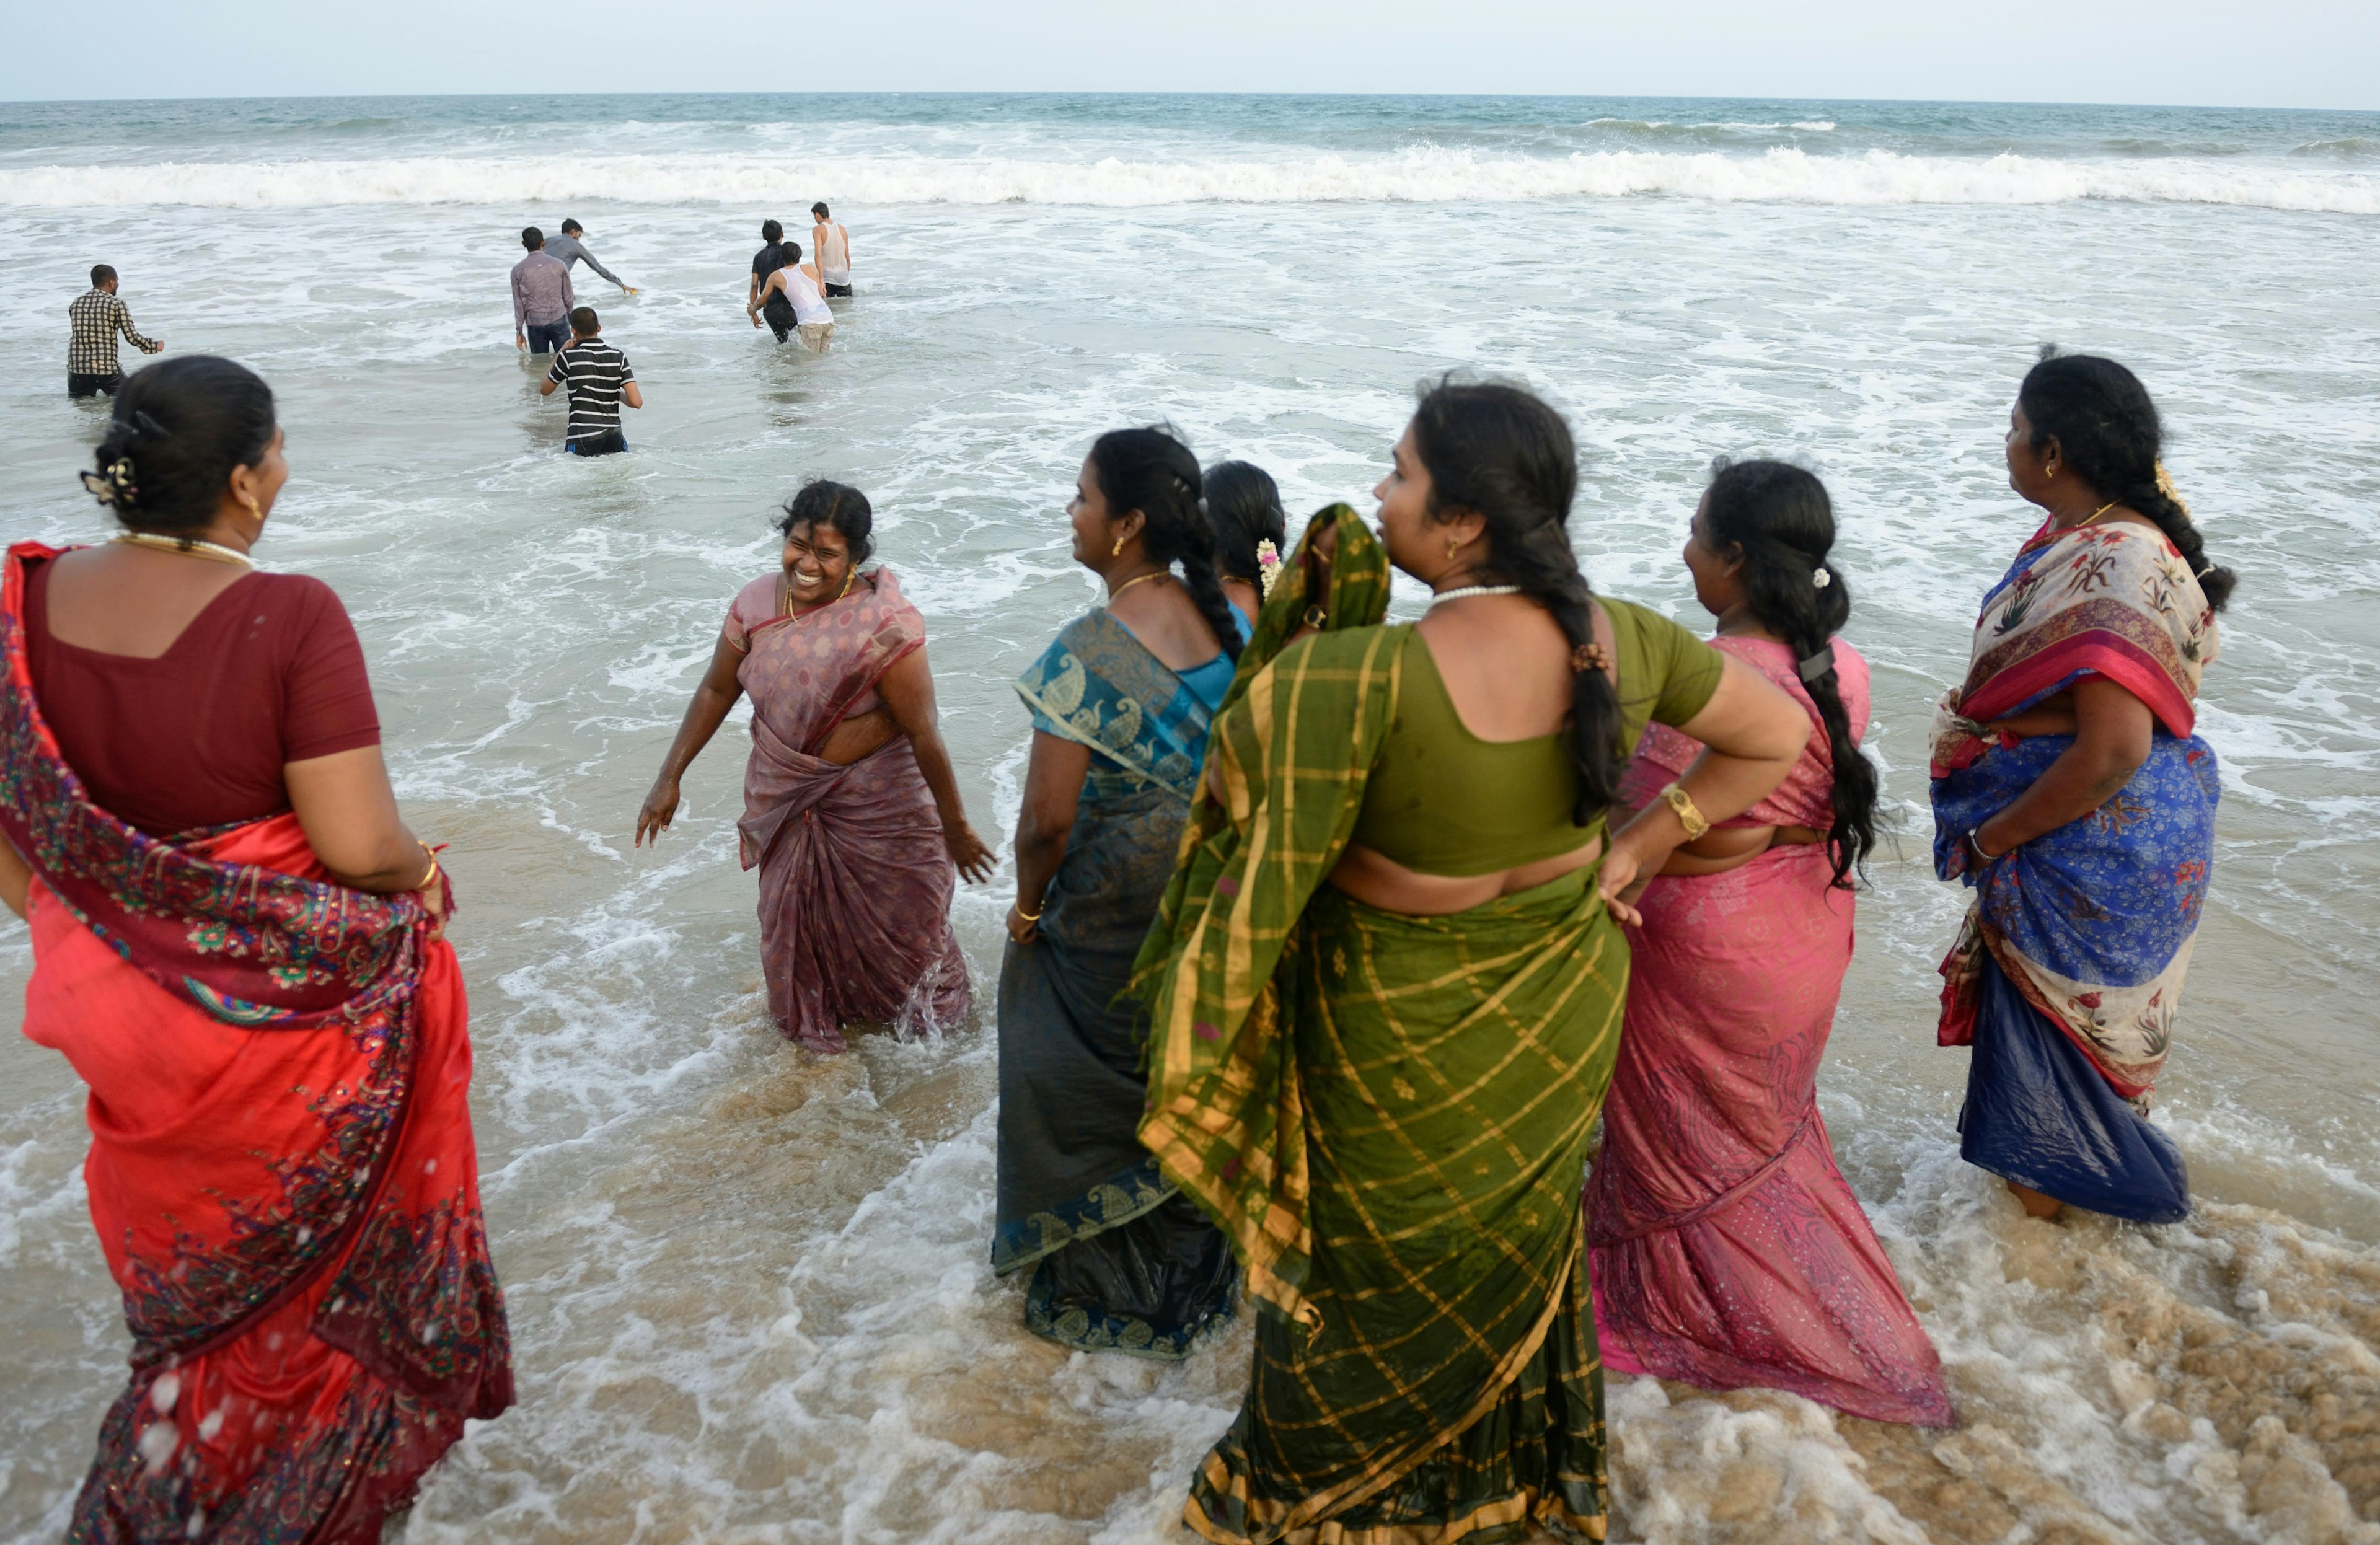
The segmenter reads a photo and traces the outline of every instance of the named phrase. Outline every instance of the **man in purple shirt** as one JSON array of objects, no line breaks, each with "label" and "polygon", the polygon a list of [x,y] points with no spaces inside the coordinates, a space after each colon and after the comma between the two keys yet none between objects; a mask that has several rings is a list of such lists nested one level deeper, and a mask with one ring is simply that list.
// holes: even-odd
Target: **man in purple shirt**
[{"label": "man in purple shirt", "polygon": [[522,243],[528,254],[511,270],[510,280],[514,305],[516,347],[540,355],[556,352],[570,341],[569,313],[575,304],[568,266],[544,251],[544,234],[533,225],[522,232]]}]

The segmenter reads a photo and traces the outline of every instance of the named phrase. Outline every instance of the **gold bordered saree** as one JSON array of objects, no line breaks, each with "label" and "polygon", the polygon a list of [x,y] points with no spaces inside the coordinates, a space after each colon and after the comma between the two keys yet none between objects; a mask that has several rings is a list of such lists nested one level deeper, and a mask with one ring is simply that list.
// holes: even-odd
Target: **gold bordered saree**
[{"label": "gold bordered saree", "polygon": [[1367,906],[1322,883],[1349,838],[1396,700],[1399,629],[1380,627],[1389,590],[1385,554],[1343,505],[1316,518],[1338,529],[1322,632],[1282,647],[1309,605],[1303,561],[1285,566],[1208,740],[1223,795],[1203,786],[1193,806],[1175,874],[1135,973],[1153,1016],[1143,1138],[1164,1172],[1230,1235],[1260,1308],[1252,1385],[1238,1418],[1198,1469],[1184,1522],[1209,1541],[1376,1545],[1518,1540],[1544,1523],[1602,1538],[1607,1505],[1600,1385],[1578,1206],[1587,1137],[1615,1060],[1627,949],[1595,891],[1596,868],[1454,916],[1413,918]]}]

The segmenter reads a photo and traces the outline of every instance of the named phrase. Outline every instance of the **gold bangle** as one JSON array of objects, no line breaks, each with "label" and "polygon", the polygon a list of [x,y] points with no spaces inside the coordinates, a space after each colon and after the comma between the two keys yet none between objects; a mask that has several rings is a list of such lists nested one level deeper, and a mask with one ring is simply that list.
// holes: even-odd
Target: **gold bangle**
[{"label": "gold bangle", "polygon": [[1688,842],[1698,840],[1710,830],[1710,823],[1680,783],[1672,781],[1659,791],[1659,796],[1674,811],[1684,832],[1684,840]]},{"label": "gold bangle", "polygon": [[[1038,923],[1044,912],[1026,912],[1020,902],[1013,903],[1013,908],[1020,919],[1029,924]],[[1043,910],[1046,911],[1046,899]]]},{"label": "gold bangle", "polygon": [[416,891],[424,890],[437,881],[441,873],[440,862],[434,850],[426,842],[416,840],[429,859],[429,869],[423,877],[412,889]]}]

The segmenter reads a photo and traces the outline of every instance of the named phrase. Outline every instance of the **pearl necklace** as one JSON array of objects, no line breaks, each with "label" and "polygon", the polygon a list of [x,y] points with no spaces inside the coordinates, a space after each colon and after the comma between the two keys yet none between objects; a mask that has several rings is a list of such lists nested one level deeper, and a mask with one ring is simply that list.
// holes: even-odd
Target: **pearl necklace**
[{"label": "pearl necklace", "polygon": [[232,563],[253,570],[257,566],[249,555],[230,547],[200,539],[183,539],[141,532],[128,532],[111,539],[112,542],[145,547],[219,562]]},{"label": "pearl necklace", "polygon": [[1457,588],[1435,594],[1430,603],[1432,608],[1442,602],[1463,598],[1516,595],[1524,593],[1522,586],[1509,585],[1478,585]]}]

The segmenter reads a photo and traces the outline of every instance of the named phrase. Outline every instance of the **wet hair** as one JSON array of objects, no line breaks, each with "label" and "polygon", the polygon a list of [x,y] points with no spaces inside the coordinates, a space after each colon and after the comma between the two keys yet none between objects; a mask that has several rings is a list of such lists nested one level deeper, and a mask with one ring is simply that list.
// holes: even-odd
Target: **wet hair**
[{"label": "wet hair", "polygon": [[774,219],[769,219],[763,222],[761,232],[764,241],[773,244],[782,240],[783,231],[781,223]]},{"label": "wet hair", "polygon": [[1879,780],[1875,766],[1860,750],[1840,692],[1830,641],[1849,619],[1852,600],[1841,574],[1828,559],[1837,530],[1824,482],[1809,470],[1774,460],[1727,461],[1717,461],[1703,506],[1706,545],[1714,553],[1742,559],[1738,576],[1749,612],[1762,626],[1783,639],[1804,667],[1802,680],[1818,712],[1830,748],[1833,820],[1826,839],[1836,887],[1849,888],[1849,877],[1876,847]]},{"label": "wet hair", "polygon": [[781,266],[787,267],[797,265],[800,261],[802,249],[797,242],[788,240],[781,244]]},{"label": "wet hair", "polygon": [[260,464],[273,443],[277,421],[272,390],[256,373],[225,358],[192,354],[167,360],[131,374],[115,398],[111,420],[95,454],[96,472],[85,483],[130,529],[171,535],[198,533],[214,520],[232,469]]},{"label": "wet hair", "polygon": [[600,330],[600,320],[594,308],[582,306],[572,310],[568,314],[568,319],[575,334],[582,337],[590,337],[596,335]]},{"label": "wet hair", "polygon": [[822,201],[814,203],[811,207],[811,213],[821,219],[831,218],[828,205]]},{"label": "wet hair", "polygon": [[[1480,578],[1518,586],[1551,614],[1574,651],[1595,641],[1590,590],[1571,546],[1567,524],[1577,480],[1574,441],[1560,414],[1524,388],[1508,384],[1458,383],[1450,376],[1423,385],[1412,423],[1416,452],[1432,482],[1429,514],[1476,513],[1485,518],[1487,555]],[[1613,681],[1602,669],[1574,668],[1567,745],[1579,782],[1573,821],[1584,827],[1616,800],[1622,766],[1621,703]]]},{"label": "wet hair", "polygon": [[91,272],[91,281],[93,288],[99,288],[108,282],[116,280],[118,276],[117,272],[110,265],[103,263],[94,266]]},{"label": "wet hair", "polygon": [[583,234],[583,226],[574,219],[566,218],[562,224],[560,228],[562,233],[566,236],[573,236]]},{"label": "wet hair", "polygon": [[1088,457],[1098,484],[1113,517],[1136,510],[1144,516],[1143,543],[1151,560],[1163,566],[1179,562],[1188,594],[1227,656],[1236,663],[1242,647],[1235,614],[1220,587],[1215,566],[1213,529],[1200,505],[1203,480],[1196,456],[1168,425],[1111,431],[1095,441]]},{"label": "wet hair", "polygon": [[826,526],[840,533],[848,543],[851,566],[856,568],[872,555],[872,507],[864,493],[848,485],[820,478],[805,484],[782,508],[781,517],[774,525],[781,536],[790,537],[797,528]]},{"label": "wet hair", "polygon": [[542,248],[545,239],[541,230],[535,226],[528,226],[522,231],[521,241],[525,249],[534,251]]},{"label": "wet hair", "polygon": [[1215,566],[1223,576],[1253,583],[1259,583],[1258,542],[1271,540],[1278,554],[1285,554],[1288,547],[1285,516],[1275,481],[1261,468],[1246,462],[1231,460],[1208,468],[1204,475],[1204,497],[1215,541]]},{"label": "wet hair", "polygon": [[2213,610],[2222,611],[2237,584],[2237,575],[2206,556],[2203,537],[2187,509],[2160,479],[2161,420],[2153,401],[2137,377],[2120,363],[2097,356],[2059,354],[2051,344],[2025,377],[2017,399],[2032,427],[2032,445],[2037,452],[2056,438],[2062,456],[2102,500],[2113,500],[2154,521],[2190,566]]}]

